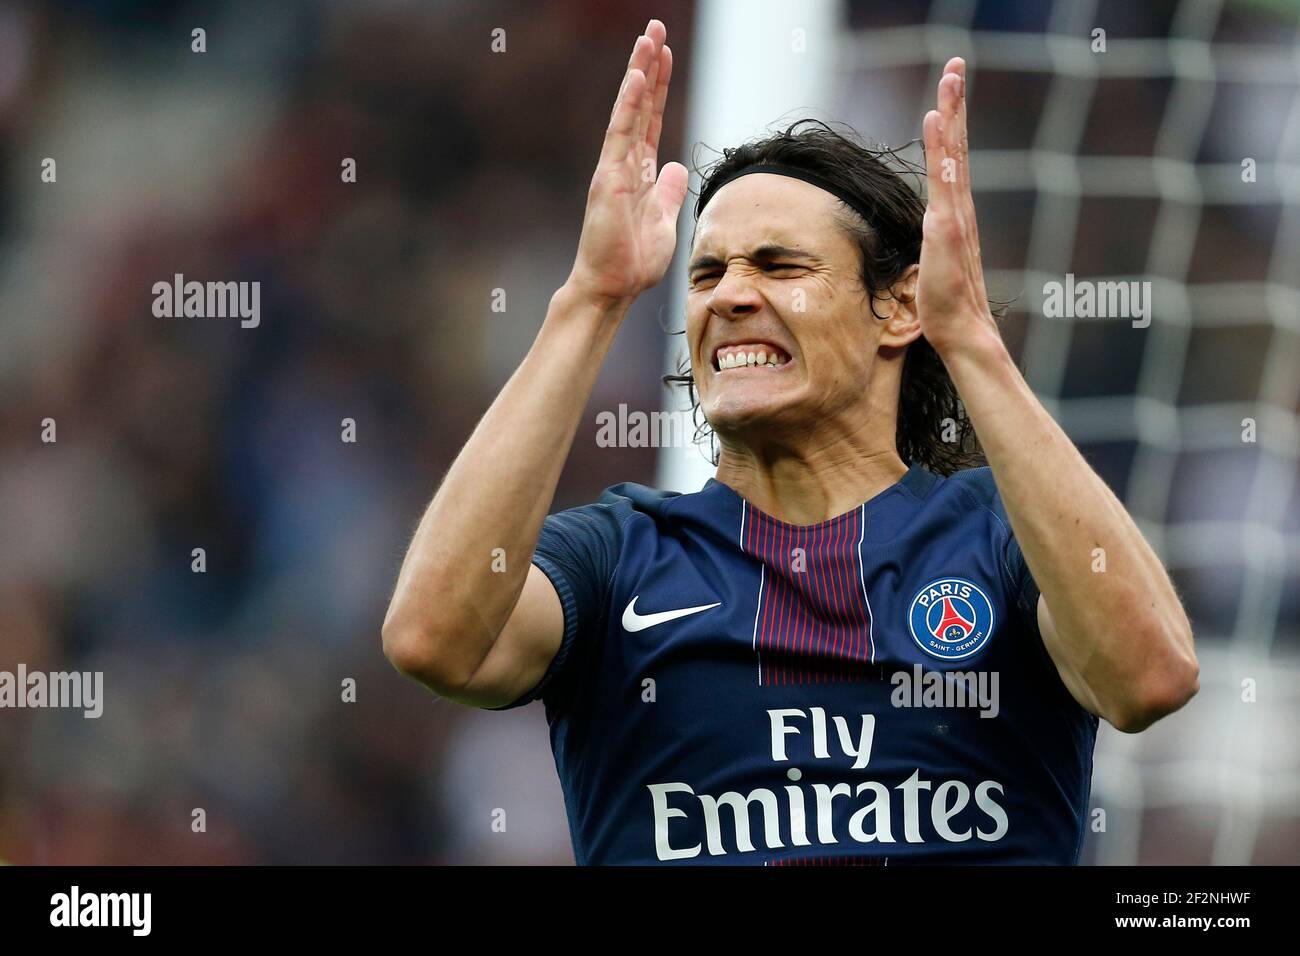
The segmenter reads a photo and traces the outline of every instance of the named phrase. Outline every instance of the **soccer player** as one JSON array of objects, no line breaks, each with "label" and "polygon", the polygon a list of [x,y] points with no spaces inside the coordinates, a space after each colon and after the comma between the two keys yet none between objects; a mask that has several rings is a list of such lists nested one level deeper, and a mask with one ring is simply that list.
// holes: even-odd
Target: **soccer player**
[{"label": "soccer player", "polygon": [[[601,363],[633,300],[664,277],[674,250],[676,217],[687,193],[687,169],[672,161],[657,170],[657,150],[673,61],[663,24],[653,19],[636,43],[606,132],[571,276],[553,296],[537,340],[448,471],[409,546],[382,633],[392,663],[442,696],[493,710],[543,699],[578,863],[1077,862],[1085,828],[1097,720],[1133,734],[1183,705],[1199,688],[1191,628],[1167,574],[1128,514],[1032,394],[1003,345],[985,293],[969,178],[963,60],[949,61],[924,124],[928,207],[879,156],[825,127],[792,129],[725,154],[702,185],[689,271],[687,329],[692,393],[721,446],[716,475],[697,493],[677,495],[627,483],[608,489],[597,503],[548,516],[559,475]],[[969,467],[976,435],[988,467]]]}]

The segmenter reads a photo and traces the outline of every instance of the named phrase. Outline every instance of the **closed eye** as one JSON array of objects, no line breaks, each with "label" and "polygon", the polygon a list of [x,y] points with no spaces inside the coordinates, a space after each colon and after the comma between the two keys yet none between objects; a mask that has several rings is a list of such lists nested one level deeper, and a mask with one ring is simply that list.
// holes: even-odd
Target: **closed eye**
[{"label": "closed eye", "polygon": [[[808,268],[800,264],[790,263],[765,263],[760,267],[766,272]],[[691,280],[693,284],[698,284],[704,281],[720,277],[723,273],[717,270],[707,272],[699,273]]]}]

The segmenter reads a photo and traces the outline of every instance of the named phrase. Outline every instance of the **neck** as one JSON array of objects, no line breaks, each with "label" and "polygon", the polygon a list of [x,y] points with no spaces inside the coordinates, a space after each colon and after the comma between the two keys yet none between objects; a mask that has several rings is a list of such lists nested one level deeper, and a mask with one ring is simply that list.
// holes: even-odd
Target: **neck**
[{"label": "neck", "polygon": [[893,436],[866,435],[865,430],[828,441],[756,446],[723,440],[716,478],[756,508],[787,523],[799,525],[816,524],[845,513],[897,483],[909,469],[897,454]]}]

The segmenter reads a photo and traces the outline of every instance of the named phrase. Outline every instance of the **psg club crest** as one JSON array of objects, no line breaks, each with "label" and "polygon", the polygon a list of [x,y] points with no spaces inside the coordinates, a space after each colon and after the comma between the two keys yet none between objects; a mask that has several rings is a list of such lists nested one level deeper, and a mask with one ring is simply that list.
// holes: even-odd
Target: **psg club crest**
[{"label": "psg club crest", "polygon": [[944,577],[933,581],[916,593],[909,610],[909,625],[914,641],[930,656],[946,661],[957,661],[968,657],[980,651],[991,637],[994,627],[993,606],[987,595],[976,585],[962,578]]}]

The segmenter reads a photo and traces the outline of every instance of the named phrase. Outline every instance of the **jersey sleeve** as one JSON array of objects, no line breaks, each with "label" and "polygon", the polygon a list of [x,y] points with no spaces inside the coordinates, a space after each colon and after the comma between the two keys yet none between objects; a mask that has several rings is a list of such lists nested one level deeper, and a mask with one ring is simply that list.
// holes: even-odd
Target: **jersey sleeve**
[{"label": "jersey sleeve", "polygon": [[991,515],[991,535],[1003,578],[1008,610],[1018,625],[1017,634],[1025,639],[1026,652],[1032,656],[1074,714],[1083,715],[1096,726],[1097,718],[1083,708],[1065,685],[1043,639],[1038,621],[1037,608],[1041,592],[1028,566],[1011,526],[1010,521],[990,469],[986,467],[956,473],[952,478],[964,483]]},{"label": "jersey sleeve", "polygon": [[544,697],[549,704],[557,704],[571,688],[604,624],[609,604],[610,591],[622,544],[622,524],[632,514],[626,500],[607,491],[598,502],[552,514],[545,519],[531,562],[551,581],[563,609],[564,631],[559,649],[538,684],[515,701],[494,709],[510,709]]},{"label": "jersey sleeve", "polygon": [[[1018,613],[1027,629],[1034,634],[1039,634],[1037,609],[1040,591],[1025,560],[1018,543],[1003,512],[1003,519],[1007,524],[1006,540],[1002,550],[1005,567],[1010,578],[1013,599]],[[999,497],[997,504],[1001,510],[1001,502]]]},{"label": "jersey sleeve", "polygon": [[1037,608],[1040,592],[1013,532],[990,468],[984,467],[956,473],[953,478],[963,484],[991,514],[995,527],[994,544],[1012,611],[1028,633],[1041,639],[1037,617]]}]

